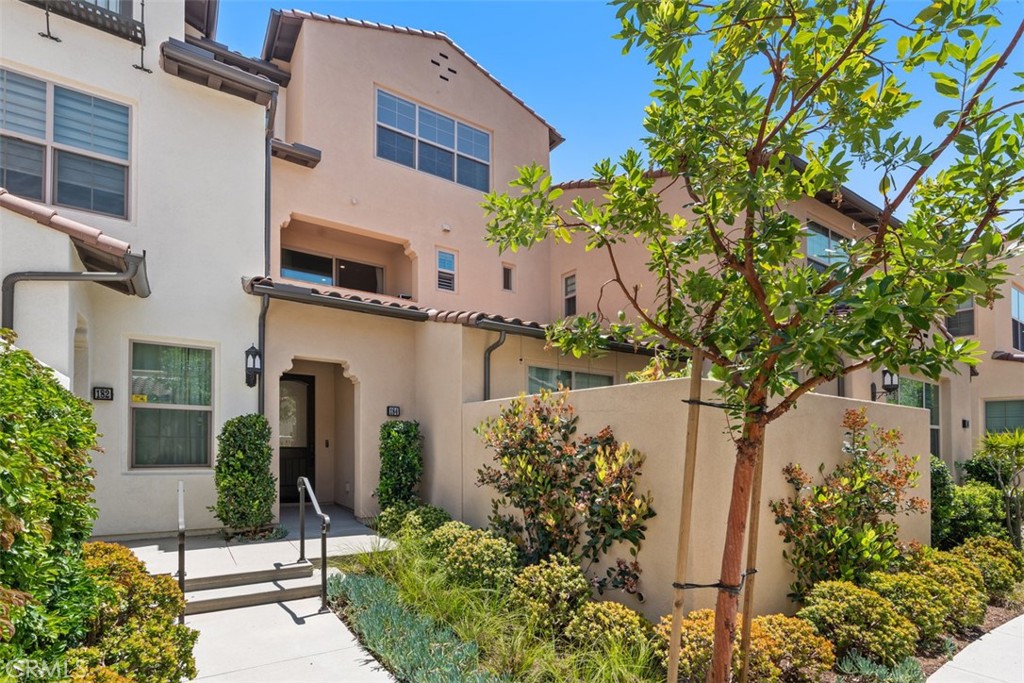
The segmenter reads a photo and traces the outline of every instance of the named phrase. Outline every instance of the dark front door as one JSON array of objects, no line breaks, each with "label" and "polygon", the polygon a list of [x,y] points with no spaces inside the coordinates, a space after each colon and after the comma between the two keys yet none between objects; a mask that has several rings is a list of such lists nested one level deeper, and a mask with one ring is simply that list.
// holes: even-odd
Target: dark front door
[{"label": "dark front door", "polygon": [[280,499],[282,503],[291,503],[298,502],[297,478],[301,476],[307,477],[315,491],[315,435],[314,412],[314,377],[298,375],[283,375],[280,384],[280,411],[279,415],[280,435]]}]

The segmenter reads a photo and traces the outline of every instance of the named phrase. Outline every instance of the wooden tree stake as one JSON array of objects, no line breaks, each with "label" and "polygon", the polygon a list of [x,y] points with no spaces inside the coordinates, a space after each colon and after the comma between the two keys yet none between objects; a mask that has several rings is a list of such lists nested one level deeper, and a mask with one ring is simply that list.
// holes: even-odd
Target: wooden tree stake
[{"label": "wooden tree stake", "polygon": [[748,530],[748,539],[746,568],[747,574],[744,585],[744,596],[741,641],[741,665],[739,683],[747,683],[748,679],[750,647],[751,624],[753,613],[754,592],[756,575],[749,572],[756,570],[763,470],[764,458],[764,441],[762,440],[757,457],[750,503],[750,526]]}]

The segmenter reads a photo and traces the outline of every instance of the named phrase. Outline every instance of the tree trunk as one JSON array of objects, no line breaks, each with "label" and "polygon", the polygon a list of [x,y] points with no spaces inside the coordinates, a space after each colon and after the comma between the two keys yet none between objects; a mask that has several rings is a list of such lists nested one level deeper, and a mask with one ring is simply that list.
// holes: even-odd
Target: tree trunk
[{"label": "tree trunk", "polygon": [[[744,424],[742,436],[737,443],[737,457],[735,466],[720,577],[720,583],[724,586],[739,586],[741,578],[744,544],[752,485],[756,463],[764,437],[764,424],[758,418]],[[709,678],[710,683],[730,683],[732,648],[737,628],[738,592],[719,589],[716,606],[714,647]]]}]

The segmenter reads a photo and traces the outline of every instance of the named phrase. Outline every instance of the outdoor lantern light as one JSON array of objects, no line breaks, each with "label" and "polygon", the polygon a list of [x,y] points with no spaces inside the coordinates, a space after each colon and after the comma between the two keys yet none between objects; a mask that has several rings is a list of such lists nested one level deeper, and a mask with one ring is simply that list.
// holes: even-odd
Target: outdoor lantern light
[{"label": "outdoor lantern light", "polygon": [[252,387],[256,386],[258,379],[262,373],[262,361],[260,351],[253,344],[245,351],[245,379],[247,387]]},{"label": "outdoor lantern light", "polygon": [[881,396],[886,396],[898,390],[899,384],[899,375],[887,369],[884,369],[882,373],[882,390],[878,391],[875,383],[871,383],[872,401],[876,400]]}]

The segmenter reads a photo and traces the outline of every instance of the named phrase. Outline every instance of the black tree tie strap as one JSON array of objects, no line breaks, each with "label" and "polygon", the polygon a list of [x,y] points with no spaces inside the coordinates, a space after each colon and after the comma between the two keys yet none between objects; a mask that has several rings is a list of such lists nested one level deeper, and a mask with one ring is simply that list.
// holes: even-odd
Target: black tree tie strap
[{"label": "black tree tie strap", "polygon": [[752,568],[746,571],[741,574],[740,583],[737,585],[729,585],[718,582],[713,584],[679,583],[673,582],[672,587],[676,589],[682,590],[704,588],[712,588],[722,590],[734,596],[738,596],[743,589],[747,577],[757,573],[757,570]]}]

